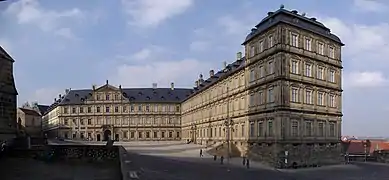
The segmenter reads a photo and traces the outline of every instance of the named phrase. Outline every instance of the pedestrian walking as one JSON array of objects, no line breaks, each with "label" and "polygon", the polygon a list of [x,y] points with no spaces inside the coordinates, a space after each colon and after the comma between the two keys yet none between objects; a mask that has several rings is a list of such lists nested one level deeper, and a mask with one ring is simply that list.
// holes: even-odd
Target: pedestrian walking
[{"label": "pedestrian walking", "polygon": [[221,156],[220,161],[221,164],[223,164],[224,158],[224,156]]},{"label": "pedestrian walking", "polygon": [[246,161],[246,157],[244,156],[242,157],[242,161],[243,167],[245,165]]},{"label": "pedestrian walking", "polygon": [[204,150],[200,149],[200,157],[203,157],[203,151]]},{"label": "pedestrian walking", "polygon": [[248,170],[250,167],[250,162],[248,158],[246,160],[246,166]]},{"label": "pedestrian walking", "polygon": [[214,161],[218,160],[217,159],[217,156],[215,154],[213,157]]}]

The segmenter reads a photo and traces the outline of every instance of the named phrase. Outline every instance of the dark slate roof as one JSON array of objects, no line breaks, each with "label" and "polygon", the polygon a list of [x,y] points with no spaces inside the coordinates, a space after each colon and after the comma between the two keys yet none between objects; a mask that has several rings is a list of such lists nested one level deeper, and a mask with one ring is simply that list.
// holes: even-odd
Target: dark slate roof
[{"label": "dark slate roof", "polygon": [[342,45],[345,45],[341,42],[340,38],[330,32],[330,29],[325,26],[321,23],[315,20],[317,18],[309,18],[299,14],[296,10],[289,11],[282,8],[274,12],[269,12],[267,17],[266,17],[257,25],[251,31],[247,36],[245,40],[242,45],[246,44],[252,39],[263,32],[267,30],[271,27],[276,25],[280,23],[285,23],[315,33],[328,38]]},{"label": "dark slate roof", "polygon": [[234,74],[245,67],[245,57],[242,58],[232,63],[227,65],[226,68],[221,70],[214,74],[214,76],[210,77],[207,79],[200,82],[199,86],[194,88],[191,95],[186,98],[188,99],[205,90],[224,79]]},{"label": "dark slate roof", "polygon": [[[127,98],[132,102],[139,103],[179,103],[185,100],[191,93],[193,89],[175,88],[174,89],[168,88],[125,88],[121,89],[123,96]],[[46,113],[50,111],[56,107],[60,105],[83,104],[85,100],[89,99],[92,95],[93,89],[83,89],[81,90],[69,90],[69,92],[63,96],[51,105],[46,112]]]},{"label": "dark slate roof", "polygon": [[0,44],[0,58],[3,58],[11,61],[14,62],[14,60],[1,46]]},{"label": "dark slate roof", "polygon": [[23,108],[19,108],[21,111],[28,115],[39,116],[41,115],[36,111],[31,109],[29,109]]},{"label": "dark slate roof", "polygon": [[37,105],[39,111],[42,115],[45,114],[45,113],[48,109],[50,106],[46,105]]}]

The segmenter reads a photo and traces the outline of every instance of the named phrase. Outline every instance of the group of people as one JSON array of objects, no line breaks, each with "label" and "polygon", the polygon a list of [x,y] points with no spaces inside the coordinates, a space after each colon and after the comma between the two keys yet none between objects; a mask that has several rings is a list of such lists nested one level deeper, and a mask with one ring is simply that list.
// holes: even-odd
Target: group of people
[{"label": "group of people", "polygon": [[[250,162],[248,158],[244,156],[242,158],[243,162],[242,160],[242,163],[244,167],[245,165],[248,170],[250,167]],[[220,156],[220,164],[224,164],[224,156],[222,156],[224,155]],[[200,149],[200,157],[203,157],[203,151],[204,150]],[[218,160],[217,159],[217,155],[214,155],[213,158],[214,161]]]}]

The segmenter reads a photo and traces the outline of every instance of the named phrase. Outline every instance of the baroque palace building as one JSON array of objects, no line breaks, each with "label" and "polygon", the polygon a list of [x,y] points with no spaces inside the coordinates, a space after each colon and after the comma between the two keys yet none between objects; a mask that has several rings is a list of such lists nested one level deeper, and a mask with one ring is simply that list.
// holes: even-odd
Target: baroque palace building
[{"label": "baroque palace building", "polygon": [[59,96],[44,117],[46,131],[50,134],[67,138],[90,138],[94,140],[102,140],[111,135],[117,140],[182,140],[193,143],[227,147],[229,152],[234,148],[239,150],[240,154],[278,167],[293,164],[325,164],[339,161],[341,151],[340,144],[342,117],[342,95],[341,80],[342,72],[341,49],[344,45],[338,37],[331,33],[330,29],[315,19],[306,17],[305,13],[299,14],[296,10],[288,11],[282,5],[278,11],[268,13],[266,17],[252,29],[243,43],[245,47],[244,57],[238,52],[236,61],[230,64],[225,63],[224,68],[219,71],[210,70],[208,79],[200,75],[193,88],[187,89],[167,88],[155,88],[124,89],[111,86],[108,82],[104,86],[87,90],[67,90],[64,96]]},{"label": "baroque palace building", "polygon": [[18,93],[15,85],[13,73],[13,63],[15,62],[11,56],[0,46],[0,142],[3,141],[10,140],[16,137],[17,132],[16,129],[16,121],[17,101],[17,97]]},{"label": "baroque palace building", "polygon": [[181,110],[180,103],[183,100],[191,93],[191,89],[185,89],[175,88],[173,82],[170,88],[157,88],[157,84],[153,84],[153,88],[137,88],[127,89],[110,85],[107,80],[105,85],[98,87],[94,85],[92,89],[78,90],[74,90],[70,89],[66,90],[65,95],[59,95],[58,99],[54,99],[54,104],[50,106],[43,118],[43,129],[50,137],[59,137],[73,139],[94,140],[98,141],[107,140],[109,136],[118,141],[139,140],[179,140],[181,137],[180,114]]}]

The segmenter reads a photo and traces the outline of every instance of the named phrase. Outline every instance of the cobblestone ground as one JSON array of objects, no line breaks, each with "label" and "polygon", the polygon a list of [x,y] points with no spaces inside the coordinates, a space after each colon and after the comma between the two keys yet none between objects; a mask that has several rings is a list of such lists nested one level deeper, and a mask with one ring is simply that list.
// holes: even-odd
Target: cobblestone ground
[{"label": "cobblestone ground", "polygon": [[[211,156],[206,154],[202,157],[199,156],[200,149],[204,148],[203,146],[178,142],[123,142],[121,143],[115,142],[115,144],[124,146],[130,154],[128,157],[134,167],[136,166],[140,179],[155,180],[192,180],[204,179],[211,180],[215,179],[232,180],[240,179],[251,180],[265,179],[280,180],[373,180],[389,180],[389,166],[380,164],[360,164],[342,165],[326,166],[318,168],[314,168],[291,170],[279,170],[271,168],[257,162],[250,162],[250,169],[246,169],[242,164],[242,159],[238,158],[230,159],[228,163],[225,159],[223,166],[220,162],[220,158],[215,162]],[[94,144],[94,142],[87,142],[90,144]],[[83,142],[72,142],[75,143],[85,143]]]},{"label": "cobblestone ground", "polygon": [[69,163],[64,162],[54,163],[48,163],[32,159],[18,158],[0,158],[0,179],[3,180],[74,180],[78,179],[87,180],[120,180],[121,176],[119,166],[116,164],[108,163],[80,163],[82,162],[73,163],[69,162]]}]

